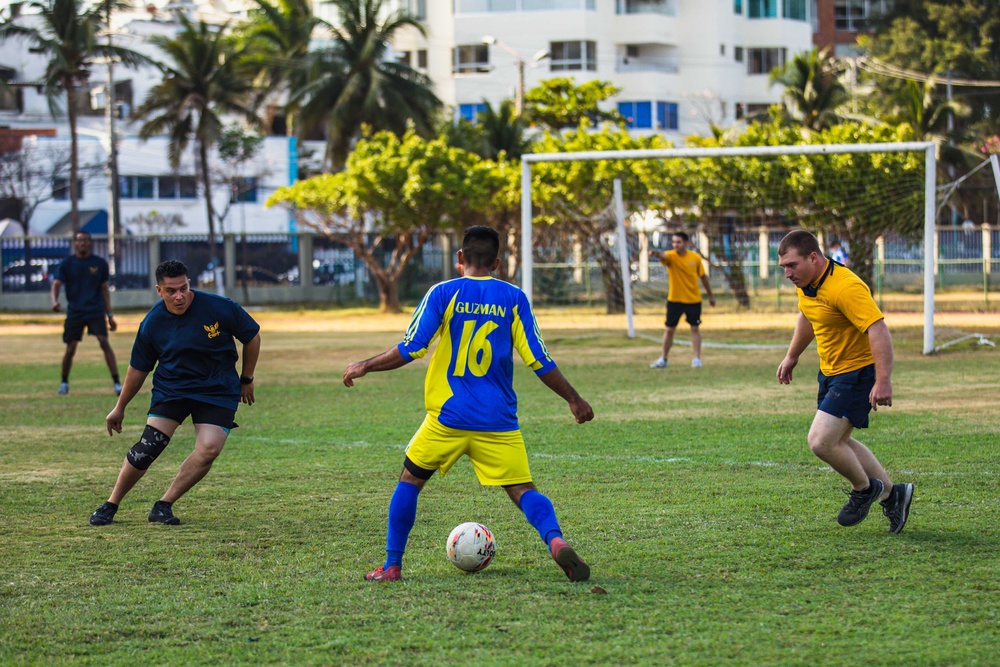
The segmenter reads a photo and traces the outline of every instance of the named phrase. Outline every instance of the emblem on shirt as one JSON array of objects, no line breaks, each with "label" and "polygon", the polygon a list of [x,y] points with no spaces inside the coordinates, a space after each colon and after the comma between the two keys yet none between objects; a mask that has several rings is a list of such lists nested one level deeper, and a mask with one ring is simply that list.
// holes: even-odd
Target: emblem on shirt
[{"label": "emblem on shirt", "polygon": [[216,337],[220,335],[219,328],[219,323],[217,322],[211,325],[203,325],[203,327],[207,333],[207,337],[210,339]]},{"label": "emblem on shirt", "polygon": [[89,269],[90,274],[95,275],[98,273],[98,267],[94,266],[90,266],[92,267],[88,267]]}]

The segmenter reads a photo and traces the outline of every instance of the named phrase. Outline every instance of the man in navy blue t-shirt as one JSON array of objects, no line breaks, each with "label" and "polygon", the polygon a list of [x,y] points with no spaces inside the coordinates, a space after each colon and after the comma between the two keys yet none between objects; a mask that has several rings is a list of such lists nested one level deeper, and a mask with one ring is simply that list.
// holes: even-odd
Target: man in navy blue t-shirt
[{"label": "man in navy blue t-shirt", "polygon": [[[166,493],[155,503],[148,517],[149,522],[177,525],[181,521],[172,514],[172,504],[206,475],[221,451],[232,428],[236,427],[234,417],[240,403],[254,404],[254,372],[260,349],[259,326],[245,310],[232,300],[209,293],[191,290],[187,267],[179,261],[169,259],[156,268],[157,292],[163,299],[154,305],[139,326],[122,390],[115,408],[106,416],[108,434],[121,433],[125,409],[141,388],[148,374],[154,370],[151,404],[142,436],[127,454],[111,495],[90,517],[90,525],[110,525],[121,501],[166,447],[178,426],[190,415],[195,426],[195,448],[183,463]],[[242,373],[237,373],[235,366],[239,358],[234,340],[242,342]]]},{"label": "man in navy blue t-shirt", "polygon": [[84,327],[98,340],[113,380],[115,393],[120,394],[121,387],[116,358],[108,339],[108,331],[114,332],[117,327],[111,308],[108,285],[109,267],[105,260],[91,253],[92,239],[88,232],[77,232],[74,236],[74,254],[69,256],[59,265],[50,291],[52,311],[60,312],[59,294],[62,286],[66,285],[67,315],[64,325],[63,340],[67,345],[62,362],[62,375],[58,395],[66,395],[69,391],[68,380],[77,346],[82,339]]}]

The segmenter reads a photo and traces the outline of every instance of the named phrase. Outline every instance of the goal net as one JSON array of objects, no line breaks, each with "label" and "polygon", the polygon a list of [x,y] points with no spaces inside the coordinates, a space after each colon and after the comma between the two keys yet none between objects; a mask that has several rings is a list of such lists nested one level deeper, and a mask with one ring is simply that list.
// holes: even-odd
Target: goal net
[{"label": "goal net", "polygon": [[[868,282],[883,310],[923,312],[923,353],[935,351],[934,315],[936,278],[941,276],[935,222],[937,211],[934,145],[926,142],[900,143],[709,148],[529,154],[522,156],[521,285],[531,299],[541,304],[591,303],[625,316],[630,336],[661,338],[668,285],[665,268],[649,254],[651,250],[669,250],[673,231],[685,231],[691,238],[690,247],[702,255],[715,294],[723,301],[744,308],[778,312],[794,308],[797,293],[778,266],[777,245],[786,232],[801,227],[816,234],[825,250],[838,241],[847,252],[851,268]],[[558,183],[580,182],[581,174],[589,179],[579,191],[560,190]],[[676,341],[683,343],[682,327]]]}]

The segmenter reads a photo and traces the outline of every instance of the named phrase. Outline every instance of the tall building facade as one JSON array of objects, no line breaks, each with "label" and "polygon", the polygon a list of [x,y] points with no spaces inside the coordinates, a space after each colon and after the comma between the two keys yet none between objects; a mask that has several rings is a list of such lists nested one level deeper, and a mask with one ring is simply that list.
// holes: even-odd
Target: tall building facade
[{"label": "tall building facade", "polygon": [[858,51],[857,37],[870,29],[870,19],[886,11],[892,0],[813,0],[814,28],[814,42],[817,47],[829,49],[832,54],[838,57],[855,55]]},{"label": "tall building facade", "polygon": [[397,0],[394,6],[410,10],[426,23],[426,37],[412,31],[397,41],[398,56],[429,75],[441,100],[454,107],[456,115],[472,119],[487,101],[494,106],[505,98],[513,99],[545,78],[572,77],[578,83],[593,80],[609,81],[622,90],[612,102],[637,132],[661,132],[673,139],[709,132],[709,125],[729,126],[748,113],[780,100],[781,89],[769,86],[769,73],[798,52],[812,49],[813,3],[809,0],[438,0]]}]

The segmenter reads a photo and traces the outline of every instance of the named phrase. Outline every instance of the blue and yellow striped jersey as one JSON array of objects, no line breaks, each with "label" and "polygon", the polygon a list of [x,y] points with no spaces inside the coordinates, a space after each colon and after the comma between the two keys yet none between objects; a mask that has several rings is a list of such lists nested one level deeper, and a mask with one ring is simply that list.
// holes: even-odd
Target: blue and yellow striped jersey
[{"label": "blue and yellow striped jersey", "polygon": [[464,277],[437,284],[429,290],[415,311],[404,338],[397,348],[407,362],[424,356],[434,339],[440,336],[440,341],[431,359],[425,381],[425,404],[427,412],[444,425],[456,429],[483,431],[510,431],[518,429],[516,395],[513,388],[513,351],[517,351],[523,362],[541,376],[556,367],[545,346],[526,296],[519,288],[491,277]]}]

